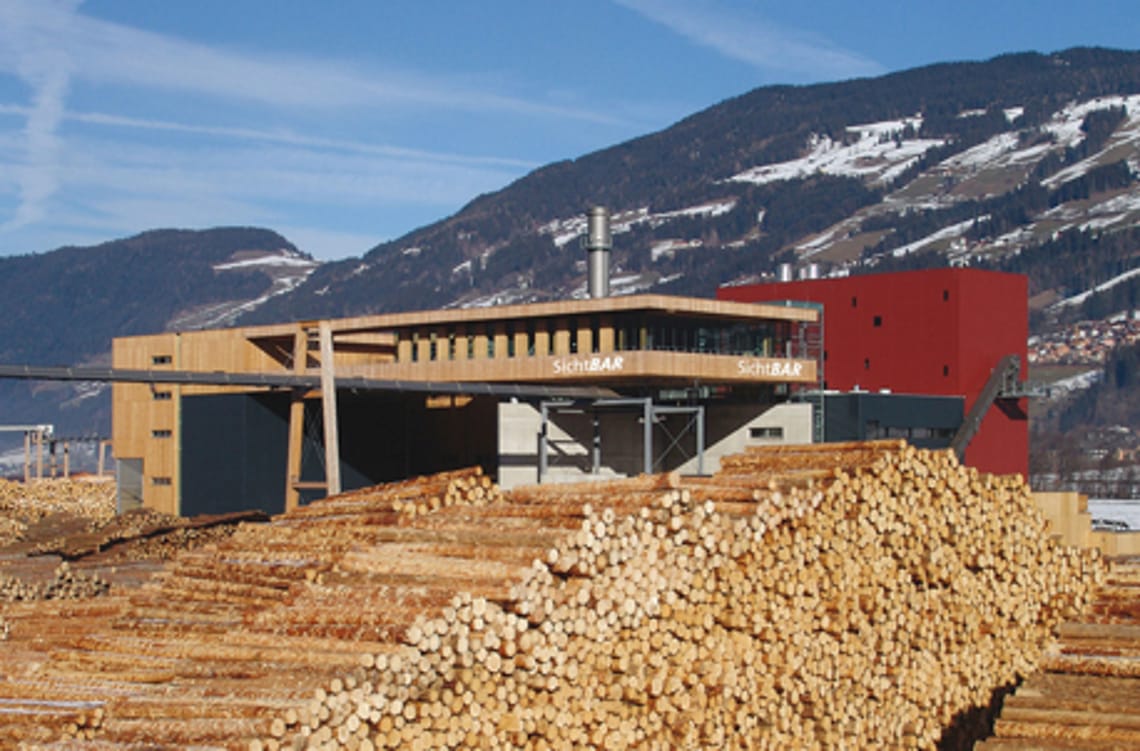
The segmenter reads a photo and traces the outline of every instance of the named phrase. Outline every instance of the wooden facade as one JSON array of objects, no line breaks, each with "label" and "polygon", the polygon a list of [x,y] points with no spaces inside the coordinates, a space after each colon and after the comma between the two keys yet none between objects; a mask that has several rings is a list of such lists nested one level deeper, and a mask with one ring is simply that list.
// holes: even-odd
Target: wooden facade
[{"label": "wooden facade", "polygon": [[[753,304],[701,299],[643,295],[483,308],[412,312],[252,327],[171,333],[115,339],[113,350],[114,368],[241,373],[322,373],[331,378],[352,376],[409,381],[600,385],[616,389],[681,387],[695,385],[817,384],[819,359],[806,351],[802,330],[818,322],[818,311],[809,307]],[[113,438],[116,457],[142,459],[142,498],[145,506],[170,513],[180,512],[180,413],[183,396],[252,391],[233,387],[115,384],[113,402]],[[320,397],[317,391],[294,394],[289,420],[289,485],[287,506],[296,505],[304,400]]]}]

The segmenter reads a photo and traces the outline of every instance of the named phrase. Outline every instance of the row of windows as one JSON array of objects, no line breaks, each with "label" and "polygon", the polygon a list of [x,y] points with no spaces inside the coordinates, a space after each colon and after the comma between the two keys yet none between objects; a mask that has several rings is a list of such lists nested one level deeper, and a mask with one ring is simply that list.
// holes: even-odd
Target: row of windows
[{"label": "row of windows", "polygon": [[401,341],[410,344],[410,361],[431,361],[501,357],[548,356],[556,354],[556,340],[560,334],[566,341],[565,348],[568,354],[601,353],[603,334],[612,336],[612,344],[607,344],[605,351],[673,351],[714,354],[773,356],[791,336],[792,326],[786,322],[718,324],[663,315],[625,317],[612,326],[604,326],[597,315],[584,320],[573,318],[562,321],[552,319],[527,321],[522,323],[507,322],[504,326],[489,325],[477,333],[470,330],[461,333],[412,331],[399,334]]}]

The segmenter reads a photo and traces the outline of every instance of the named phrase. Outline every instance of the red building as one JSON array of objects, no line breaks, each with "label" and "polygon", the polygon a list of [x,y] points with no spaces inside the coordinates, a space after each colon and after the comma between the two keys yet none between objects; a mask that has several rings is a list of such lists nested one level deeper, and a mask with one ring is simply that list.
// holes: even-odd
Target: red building
[{"label": "red building", "polygon": [[[856,389],[964,397],[967,414],[1002,357],[1012,354],[1020,357],[1023,379],[1027,360],[1027,278],[1021,275],[966,269],[946,268],[930,270],[725,287],[718,289],[717,299],[751,302],[804,299],[824,306],[824,373],[826,388],[844,391]],[[999,399],[987,412],[981,426],[966,450],[965,463],[986,472],[1028,474],[1028,423],[1025,400]]]}]

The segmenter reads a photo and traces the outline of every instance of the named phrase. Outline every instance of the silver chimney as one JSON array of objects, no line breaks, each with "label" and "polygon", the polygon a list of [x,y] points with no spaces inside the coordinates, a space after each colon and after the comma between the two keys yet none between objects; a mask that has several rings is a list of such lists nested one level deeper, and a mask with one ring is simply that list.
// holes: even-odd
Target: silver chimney
[{"label": "silver chimney", "polygon": [[588,213],[587,233],[582,243],[588,254],[588,293],[591,298],[609,297],[609,280],[610,252],[612,245],[609,211],[604,207],[592,207]]},{"label": "silver chimney", "polygon": [[794,278],[794,272],[792,264],[788,263],[781,263],[778,267],[778,271],[777,278],[779,282],[791,282]]}]

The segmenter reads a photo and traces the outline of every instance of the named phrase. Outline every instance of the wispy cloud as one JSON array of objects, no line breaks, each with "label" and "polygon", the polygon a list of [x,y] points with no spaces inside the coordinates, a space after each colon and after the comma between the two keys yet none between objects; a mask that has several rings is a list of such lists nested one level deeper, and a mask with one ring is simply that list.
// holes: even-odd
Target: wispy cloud
[{"label": "wispy cloud", "polygon": [[614,0],[619,4],[669,28],[679,34],[728,58],[743,62],[765,71],[778,71],[809,80],[830,80],[882,74],[886,70],[878,63],[857,53],[842,49],[819,35],[778,26],[751,10],[728,7],[721,3],[696,0]]},{"label": "wispy cloud", "polygon": [[613,114],[530,100],[472,87],[469,80],[455,80],[396,70],[360,70],[349,64],[316,59],[258,56],[219,49],[92,18],[76,12],[74,3],[45,0],[6,0],[0,4],[0,71],[14,72],[20,65],[20,50],[67,50],[72,60],[83,61],[69,72],[79,80],[95,83],[145,87],[165,91],[179,91],[275,107],[315,110],[372,108],[381,106],[412,107],[484,112],[501,112],[603,123],[616,123]]},{"label": "wispy cloud", "polygon": [[[318,148],[426,162],[493,166],[524,169],[532,169],[540,166],[538,162],[506,157],[471,155],[409,148],[390,145],[312,136],[285,129],[271,130],[213,125],[196,125],[165,120],[131,117],[98,112],[68,111],[61,116],[66,121],[118,128],[209,136],[224,139]],[[32,116],[33,108],[0,104],[0,115]]]},{"label": "wispy cloud", "polygon": [[[26,153],[23,161],[16,169],[20,200],[14,214],[0,226],[1,231],[25,226],[43,217],[45,203],[55,192],[58,186],[57,154],[60,146],[57,129],[65,111],[65,98],[69,83],[71,63],[67,55],[59,49],[42,49],[17,39],[10,47],[8,57],[16,74],[33,90],[32,103],[27,114],[24,131]],[[74,11],[75,2],[53,3],[49,2],[43,4],[49,13]]]}]

